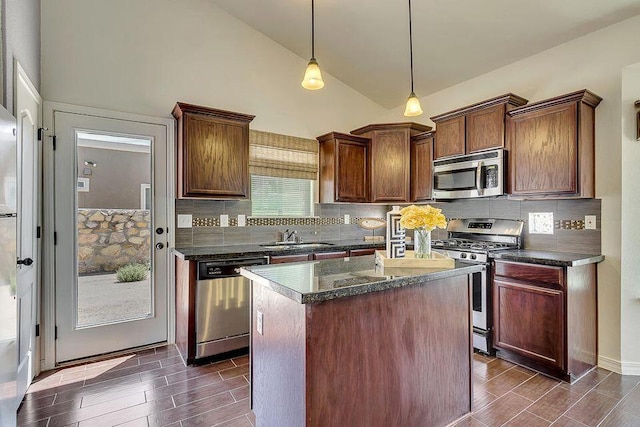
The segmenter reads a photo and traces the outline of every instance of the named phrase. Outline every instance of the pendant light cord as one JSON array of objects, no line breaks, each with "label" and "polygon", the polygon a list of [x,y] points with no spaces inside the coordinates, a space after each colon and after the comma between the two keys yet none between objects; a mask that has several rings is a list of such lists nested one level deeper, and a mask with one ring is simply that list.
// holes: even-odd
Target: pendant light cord
[{"label": "pendant light cord", "polygon": [[413,58],[412,37],[412,25],[411,4],[411,0],[408,0],[409,8],[409,24],[410,46],[410,61],[411,83],[411,93],[414,93],[414,85],[413,64]]},{"label": "pendant light cord", "polygon": [[314,5],[314,0],[311,1],[312,5],[312,58],[315,58],[314,46],[315,44],[315,26]]}]

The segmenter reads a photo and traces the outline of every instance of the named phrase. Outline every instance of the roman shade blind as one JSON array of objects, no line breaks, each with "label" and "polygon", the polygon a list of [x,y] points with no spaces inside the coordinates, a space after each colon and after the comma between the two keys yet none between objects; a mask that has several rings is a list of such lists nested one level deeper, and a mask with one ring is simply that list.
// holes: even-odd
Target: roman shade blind
[{"label": "roman shade blind", "polygon": [[318,144],[316,140],[302,138],[266,132],[250,130],[250,149],[249,170],[251,175],[256,175],[313,180],[317,180],[318,166]]}]

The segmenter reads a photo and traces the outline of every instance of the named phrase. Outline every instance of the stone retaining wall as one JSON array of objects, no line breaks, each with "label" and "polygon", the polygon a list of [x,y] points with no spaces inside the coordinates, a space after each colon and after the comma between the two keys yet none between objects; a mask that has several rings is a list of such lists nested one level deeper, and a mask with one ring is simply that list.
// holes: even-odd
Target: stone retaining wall
[{"label": "stone retaining wall", "polygon": [[85,274],[107,272],[114,272],[120,267],[132,263],[149,263],[151,235],[150,237],[151,215],[149,210],[91,209],[78,209],[78,271],[80,275]]}]

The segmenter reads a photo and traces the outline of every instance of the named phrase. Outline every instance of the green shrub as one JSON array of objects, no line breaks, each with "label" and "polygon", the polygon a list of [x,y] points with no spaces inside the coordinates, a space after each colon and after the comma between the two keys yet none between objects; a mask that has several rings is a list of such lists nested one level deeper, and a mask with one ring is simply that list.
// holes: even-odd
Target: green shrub
[{"label": "green shrub", "polygon": [[116,277],[118,282],[130,282],[141,281],[147,278],[149,270],[147,265],[135,263],[136,264],[129,264],[119,268],[116,272]]}]

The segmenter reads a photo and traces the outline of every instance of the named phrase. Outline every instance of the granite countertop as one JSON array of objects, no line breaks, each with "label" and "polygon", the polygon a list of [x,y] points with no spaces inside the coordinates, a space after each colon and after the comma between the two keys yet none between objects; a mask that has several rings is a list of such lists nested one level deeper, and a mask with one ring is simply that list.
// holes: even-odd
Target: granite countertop
[{"label": "granite countertop", "polygon": [[314,303],[345,297],[407,286],[486,270],[485,265],[456,262],[454,269],[406,269],[402,268],[384,269],[375,265],[375,256],[369,255],[356,257],[309,262],[256,266],[241,268],[242,275],[277,292],[301,304]]},{"label": "granite countertop", "polygon": [[526,250],[510,250],[493,253],[492,258],[504,260],[527,263],[564,267],[572,267],[600,262],[604,260],[604,255],[599,255],[579,254],[559,252]]},{"label": "granite countertop", "polygon": [[246,255],[255,256],[292,255],[298,254],[328,252],[357,249],[378,248],[384,249],[385,242],[366,242],[362,240],[339,240],[335,241],[325,240],[321,242],[331,243],[331,245],[310,248],[306,247],[268,248],[255,243],[249,244],[228,245],[220,246],[196,247],[174,248],[173,251],[175,255],[183,259],[197,261],[245,257]]}]

